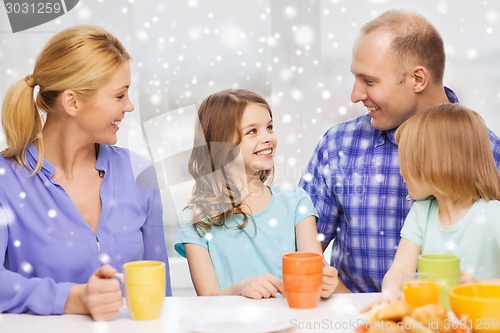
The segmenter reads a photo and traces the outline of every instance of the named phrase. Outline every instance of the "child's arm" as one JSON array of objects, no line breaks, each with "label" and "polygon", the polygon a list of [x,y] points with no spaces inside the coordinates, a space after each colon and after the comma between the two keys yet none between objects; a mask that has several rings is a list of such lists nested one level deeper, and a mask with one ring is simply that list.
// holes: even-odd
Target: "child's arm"
[{"label": "child's arm", "polygon": [[421,249],[418,245],[406,239],[402,238],[401,239],[397,249],[394,260],[390,268],[385,275],[382,282],[382,293],[381,297],[373,302],[366,305],[360,310],[362,313],[371,310],[376,305],[382,303],[387,303],[403,297],[402,289],[404,276],[416,272],[418,261],[418,257],[420,253]]},{"label": "child's arm", "polygon": [[[321,244],[318,238],[318,234],[316,226],[316,216],[310,216],[305,218],[296,225],[296,231],[297,251],[305,251],[318,253],[322,255],[323,253]],[[337,270],[333,267],[331,267],[323,258],[323,279],[321,295],[322,298],[329,298],[335,290],[339,282]]]},{"label": "child's arm", "polygon": [[461,270],[460,271],[460,284],[473,283],[475,283],[479,281],[467,270],[463,269]]},{"label": "child's arm", "polygon": [[500,280],[499,278],[483,280],[478,280],[467,270],[464,269],[460,271],[460,284],[471,283],[476,283],[481,282],[479,283],[496,284],[500,284]]},{"label": "child's arm", "polygon": [[197,295],[202,296],[225,295],[240,295],[256,299],[273,297],[279,292],[284,294],[283,283],[278,278],[270,274],[263,274],[245,279],[225,289],[221,289],[218,280],[216,273],[209,254],[208,250],[202,246],[195,244],[185,243],[184,247],[190,271],[191,276]]},{"label": "child's arm", "polygon": [[382,284],[382,301],[390,301],[398,298],[402,298],[402,288],[404,276],[416,272],[418,260],[418,257],[421,251],[420,247],[407,239],[401,238],[400,242],[397,249],[394,260],[390,268],[384,277]]}]

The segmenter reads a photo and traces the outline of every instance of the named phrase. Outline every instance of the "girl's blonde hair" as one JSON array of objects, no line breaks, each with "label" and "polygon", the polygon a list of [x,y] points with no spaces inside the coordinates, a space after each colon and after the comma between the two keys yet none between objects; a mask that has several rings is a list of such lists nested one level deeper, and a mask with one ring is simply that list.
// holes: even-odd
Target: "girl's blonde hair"
[{"label": "girl's blonde hair", "polygon": [[[240,190],[243,180],[233,177],[226,167],[233,162],[239,153],[238,146],[242,138],[240,124],[245,108],[250,104],[257,104],[267,109],[272,119],[272,112],[266,100],[261,96],[253,92],[241,89],[219,91],[209,96],[203,101],[198,110],[198,119],[199,123],[195,128],[195,135],[193,149],[189,160],[188,171],[195,180],[192,197],[186,208],[192,209],[193,215],[192,219],[194,228],[200,234],[199,228],[203,231],[210,230],[213,225],[224,226],[228,215],[241,214],[244,220],[239,229],[245,228],[248,221],[248,216],[242,209],[241,204],[242,200]],[[274,168],[270,170],[260,170],[259,175],[261,182],[270,182],[274,173]]]},{"label": "girl's blonde hair", "polygon": [[500,200],[500,178],[491,149],[488,130],[479,114],[461,105],[449,103],[436,106],[416,114],[399,127],[395,135],[399,148],[399,158],[402,177],[412,176],[416,181],[422,182],[434,187],[440,192],[447,195],[456,203],[472,203],[480,198]]},{"label": "girl's blonde hair", "polygon": [[[97,90],[106,84],[119,66],[131,58],[120,41],[113,35],[101,28],[94,26],[76,26],[64,30],[51,38],[47,43],[38,57],[32,74],[12,85],[6,95],[2,108],[2,125],[6,137],[7,147],[0,154],[29,169],[26,159],[26,151],[29,145],[36,140],[39,151],[39,158],[33,173],[39,172],[43,162],[44,148],[42,134],[44,116],[51,112],[60,93],[66,90],[73,90],[82,100],[87,100],[93,96]],[[34,100],[35,86],[39,86],[39,90]]]}]

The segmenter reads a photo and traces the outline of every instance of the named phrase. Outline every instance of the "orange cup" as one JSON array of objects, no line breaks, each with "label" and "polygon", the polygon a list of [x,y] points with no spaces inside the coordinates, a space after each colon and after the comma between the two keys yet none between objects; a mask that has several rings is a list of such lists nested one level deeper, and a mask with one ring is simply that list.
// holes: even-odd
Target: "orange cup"
[{"label": "orange cup", "polygon": [[438,281],[438,275],[429,273],[415,273],[404,277],[403,290],[405,301],[414,308],[429,304],[439,304],[440,300],[440,285]]},{"label": "orange cup", "polygon": [[322,279],[322,274],[323,258],[321,254],[309,252],[291,252],[283,255],[282,260],[283,279],[285,294],[288,304],[292,308],[297,308],[301,309],[314,308],[318,305],[320,298]]}]

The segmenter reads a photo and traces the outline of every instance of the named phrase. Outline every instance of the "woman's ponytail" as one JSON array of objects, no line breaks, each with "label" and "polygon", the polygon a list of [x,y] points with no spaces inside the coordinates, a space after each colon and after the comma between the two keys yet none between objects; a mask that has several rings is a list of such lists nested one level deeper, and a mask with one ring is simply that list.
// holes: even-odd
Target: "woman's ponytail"
[{"label": "woman's ponytail", "polygon": [[[41,116],[34,99],[34,91],[37,84],[32,74],[28,76],[23,80],[21,80],[12,85],[6,93],[2,108],[2,125],[6,139],[7,148],[0,152],[1,155],[14,160],[25,168],[29,168],[26,159],[26,152],[29,145],[36,139],[41,139],[42,128],[43,126]],[[39,160],[34,172],[40,169],[43,162]]]}]

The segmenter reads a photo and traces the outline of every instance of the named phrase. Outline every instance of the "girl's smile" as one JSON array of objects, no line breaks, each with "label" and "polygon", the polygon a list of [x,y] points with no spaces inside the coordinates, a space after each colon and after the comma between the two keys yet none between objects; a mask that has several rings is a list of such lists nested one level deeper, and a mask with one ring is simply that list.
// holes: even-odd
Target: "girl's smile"
[{"label": "girl's smile", "polygon": [[264,149],[256,152],[253,154],[255,154],[262,157],[268,158],[272,158],[273,156],[273,151],[272,147],[270,148]]},{"label": "girl's smile", "polygon": [[241,142],[239,143],[240,151],[243,157],[246,172],[249,177],[252,177],[262,170],[271,170],[274,166],[274,154],[277,142],[273,127],[273,122],[270,112],[264,107],[257,104],[249,103],[243,112],[240,124],[241,134]]}]

